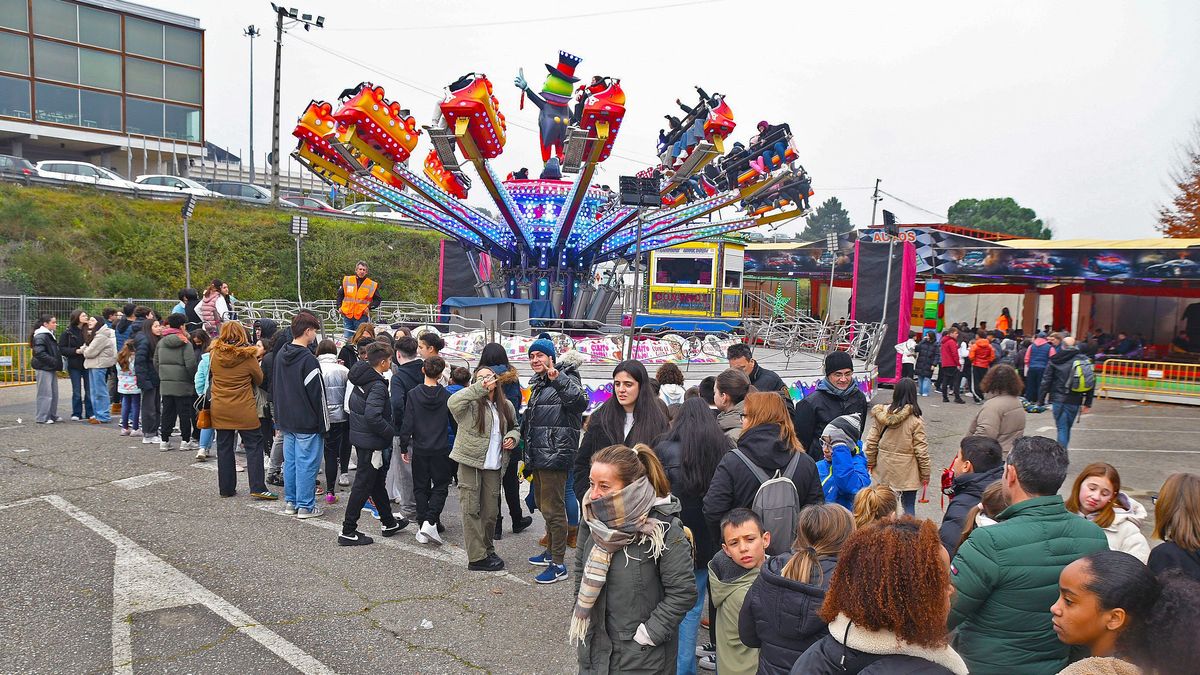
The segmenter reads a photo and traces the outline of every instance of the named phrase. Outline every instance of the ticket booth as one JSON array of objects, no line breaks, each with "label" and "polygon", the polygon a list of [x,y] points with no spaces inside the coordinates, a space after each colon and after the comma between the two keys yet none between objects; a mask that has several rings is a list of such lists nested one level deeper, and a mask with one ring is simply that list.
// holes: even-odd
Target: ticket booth
[{"label": "ticket booth", "polygon": [[723,239],[698,241],[658,250],[651,253],[648,304],[649,316],[644,319],[639,318],[639,324],[662,322],[663,318],[678,317],[683,318],[740,319],[742,311],[742,300],[745,245],[739,240]]}]

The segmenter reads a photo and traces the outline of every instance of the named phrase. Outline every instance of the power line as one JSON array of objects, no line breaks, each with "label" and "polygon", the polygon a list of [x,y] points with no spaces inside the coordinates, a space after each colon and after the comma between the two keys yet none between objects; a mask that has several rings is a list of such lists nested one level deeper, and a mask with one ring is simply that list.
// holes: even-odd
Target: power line
[{"label": "power line", "polygon": [[403,32],[423,30],[488,27],[551,22],[591,18],[606,16],[648,12],[674,8],[719,3],[728,0],[697,0],[690,2],[680,2],[669,4],[618,10],[614,10],[548,17],[539,17],[466,23],[413,26],[349,28],[337,29],[328,29],[342,32]]},{"label": "power line", "polygon": [[910,207],[941,219],[946,222],[949,222],[949,217],[945,214],[935,212],[907,201],[883,190],[879,190],[879,192],[897,201]]}]

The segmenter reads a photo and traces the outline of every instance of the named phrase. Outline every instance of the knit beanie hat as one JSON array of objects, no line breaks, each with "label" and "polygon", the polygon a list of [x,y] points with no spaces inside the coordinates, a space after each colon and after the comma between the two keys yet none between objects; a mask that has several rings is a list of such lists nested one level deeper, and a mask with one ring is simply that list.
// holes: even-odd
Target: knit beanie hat
[{"label": "knit beanie hat", "polygon": [[539,338],[532,342],[528,349],[528,353],[540,352],[550,357],[553,362],[557,356],[555,346],[548,336],[542,334]]},{"label": "knit beanie hat", "polygon": [[859,414],[847,414],[836,418],[826,425],[822,435],[830,437],[833,445],[844,444],[853,446],[861,437],[861,423]]},{"label": "knit beanie hat", "polygon": [[850,355],[843,351],[833,351],[826,356],[824,363],[824,371],[827,376],[840,370],[849,369],[853,370],[854,365]]}]

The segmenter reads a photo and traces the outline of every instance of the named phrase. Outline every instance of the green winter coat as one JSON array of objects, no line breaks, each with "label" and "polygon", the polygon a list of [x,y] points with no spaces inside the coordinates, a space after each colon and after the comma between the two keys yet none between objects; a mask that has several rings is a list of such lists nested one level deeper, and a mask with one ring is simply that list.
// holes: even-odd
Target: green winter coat
[{"label": "green winter coat", "polygon": [[975,529],[960,547],[952,563],[951,580],[956,590],[949,619],[949,627],[957,630],[953,645],[975,675],[1019,673],[1025,675],[1056,674],[1068,664],[1069,646],[1060,642],[1053,630],[1049,608],[1057,601],[1059,575],[1064,567],[1082,556],[1108,548],[1107,539],[1100,527],[1067,511],[1060,495],[1035,497],[1006,508],[997,518],[997,524]]},{"label": "green winter coat", "polygon": [[723,675],[753,675],[758,671],[760,649],[749,647],[742,643],[739,633],[739,618],[746,595],[762,568],[747,570],[736,563],[724,551],[718,551],[708,565],[710,590],[716,611],[716,646],[717,672]]},{"label": "green winter coat", "polygon": [[[453,448],[449,456],[452,460],[477,469],[483,469],[491,436],[492,419],[490,414],[484,417],[484,433],[478,433],[478,407],[477,402],[488,394],[483,384],[477,382],[452,394],[447,403],[450,412],[458,425]],[[519,427],[513,427],[502,438],[512,438],[516,444],[520,441]],[[511,411],[514,421],[516,416],[511,402],[502,397],[503,404]],[[511,452],[502,449],[502,457],[505,452]]]},{"label": "green winter coat", "polygon": [[[672,496],[669,502],[654,505],[649,516],[670,523],[665,535],[665,549],[657,560],[651,557],[648,543],[630,545],[613,555],[605,584],[592,608],[587,636],[577,649],[579,673],[588,675],[629,674],[674,674],[676,665],[679,623],[695,603],[697,597],[691,549],[678,516],[681,509],[679,501]],[[577,598],[585,563],[594,545],[588,528],[580,528],[580,533],[588,532],[577,549],[574,568],[575,592]],[[643,622],[654,646],[644,646],[633,640],[638,627]]]},{"label": "green winter coat", "polygon": [[194,380],[198,362],[193,345],[178,334],[171,334],[160,339],[153,358],[155,368],[159,374],[160,384],[159,388],[162,396],[195,396]]}]

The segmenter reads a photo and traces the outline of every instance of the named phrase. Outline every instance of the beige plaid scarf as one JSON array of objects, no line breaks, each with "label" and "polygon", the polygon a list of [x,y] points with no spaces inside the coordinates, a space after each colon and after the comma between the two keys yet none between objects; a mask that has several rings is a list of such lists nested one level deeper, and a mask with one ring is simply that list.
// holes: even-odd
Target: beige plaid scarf
[{"label": "beige plaid scarf", "polygon": [[642,477],[615,493],[594,501],[586,494],[583,501],[583,519],[587,522],[594,545],[585,564],[569,630],[569,640],[574,643],[584,641],[589,627],[591,611],[606,581],[612,555],[628,545],[649,540],[651,557],[657,559],[665,548],[664,539],[668,523],[647,516],[657,499],[657,494],[647,478]]}]

